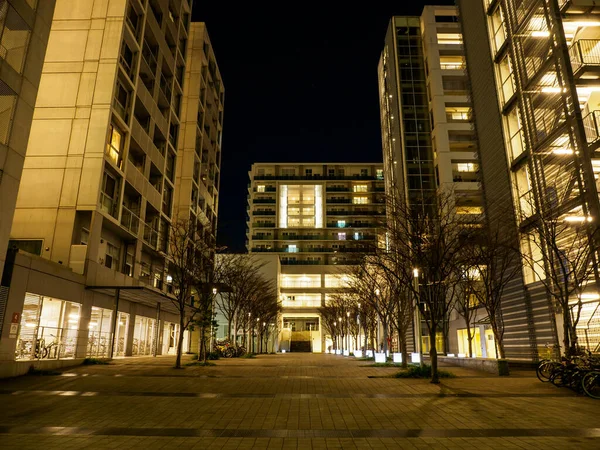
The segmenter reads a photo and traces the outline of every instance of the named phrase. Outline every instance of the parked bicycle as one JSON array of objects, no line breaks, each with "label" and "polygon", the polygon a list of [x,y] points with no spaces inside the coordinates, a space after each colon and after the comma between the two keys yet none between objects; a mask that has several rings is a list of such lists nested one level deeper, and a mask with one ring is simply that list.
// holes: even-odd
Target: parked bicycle
[{"label": "parked bicycle", "polygon": [[600,357],[588,351],[584,351],[579,354],[574,355],[569,358],[562,357],[560,361],[556,360],[542,360],[538,365],[536,372],[537,377],[543,382],[550,382],[556,386],[561,387],[567,387],[580,394],[584,393],[593,398],[600,399]]},{"label": "parked bicycle", "polygon": [[216,341],[214,350],[218,353],[220,357],[230,358],[243,356],[247,352],[246,347],[235,345],[230,340],[226,339],[221,341]]}]

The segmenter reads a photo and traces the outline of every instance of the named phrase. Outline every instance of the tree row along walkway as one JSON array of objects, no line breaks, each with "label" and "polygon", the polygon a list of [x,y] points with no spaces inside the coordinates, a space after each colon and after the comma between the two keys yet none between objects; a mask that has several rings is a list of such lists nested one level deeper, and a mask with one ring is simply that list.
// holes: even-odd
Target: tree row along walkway
[{"label": "tree row along walkway", "polygon": [[208,449],[267,448],[272,449],[379,448],[498,448],[509,449],[538,448],[600,448],[600,403],[538,381],[534,372],[517,372],[509,377],[498,377],[461,368],[444,367],[458,375],[435,386],[426,380],[389,378],[399,369],[386,367],[371,367],[370,362],[330,355],[290,354],[266,355],[251,359],[218,360],[213,367],[187,367],[181,370],[173,369],[174,357],[120,359],[109,365],[76,367],[57,375],[33,375],[2,381],[0,387],[0,448],[61,448],[189,448]]}]

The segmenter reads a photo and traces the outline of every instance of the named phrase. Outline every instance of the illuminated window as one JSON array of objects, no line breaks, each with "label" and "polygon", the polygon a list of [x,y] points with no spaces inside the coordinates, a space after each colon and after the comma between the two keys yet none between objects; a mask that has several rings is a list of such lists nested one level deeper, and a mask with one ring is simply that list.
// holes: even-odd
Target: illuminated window
[{"label": "illuminated window", "polygon": [[383,180],[384,178],[383,169],[377,169],[376,172],[376,178],[379,180]]},{"label": "illuminated window", "polygon": [[280,284],[282,288],[321,288],[321,274],[282,274],[280,278]]},{"label": "illuminated window", "polygon": [[290,244],[288,247],[287,251],[290,253],[294,253],[298,252],[298,249],[296,245],[294,244]]},{"label": "illuminated window", "polygon": [[365,197],[361,196],[362,197],[354,197],[353,199],[353,203],[356,204],[367,204],[368,202],[368,197],[364,196]]},{"label": "illuminated window", "polygon": [[463,69],[465,65],[464,58],[459,56],[440,56],[440,68],[444,70],[456,70]]},{"label": "illuminated window", "polygon": [[479,206],[460,206],[458,207],[457,208],[457,214],[482,214],[483,212],[483,208]]},{"label": "illuminated window", "polygon": [[361,240],[363,238],[363,234],[360,232],[355,232],[354,235],[354,240]]},{"label": "illuminated window", "polygon": [[353,192],[357,193],[360,192],[367,192],[368,190],[368,186],[366,185],[354,185],[353,188]]},{"label": "illuminated window", "polygon": [[346,233],[344,232],[339,232],[341,233],[337,233],[337,239],[340,240],[346,240]]},{"label": "illuminated window", "polygon": [[462,44],[462,35],[458,33],[437,33],[437,36],[438,44]]},{"label": "illuminated window", "polygon": [[352,281],[352,277],[348,275],[330,274],[325,274],[325,287],[330,288],[342,288],[349,287],[349,283]]},{"label": "illuminated window", "polygon": [[457,163],[456,166],[456,170],[459,172],[476,172],[480,169],[479,168],[478,164],[474,163]]},{"label": "illuminated window", "polygon": [[106,154],[110,157],[108,158],[116,164],[120,168],[123,137],[123,133],[115,126],[111,124],[109,132],[109,141],[106,148]]},{"label": "illuminated window", "polygon": [[257,188],[257,192],[262,193],[266,192],[265,191],[265,185],[258,185]]},{"label": "illuminated window", "polygon": [[337,223],[337,227],[342,228],[344,228],[346,225],[346,221],[344,220],[338,220]]}]

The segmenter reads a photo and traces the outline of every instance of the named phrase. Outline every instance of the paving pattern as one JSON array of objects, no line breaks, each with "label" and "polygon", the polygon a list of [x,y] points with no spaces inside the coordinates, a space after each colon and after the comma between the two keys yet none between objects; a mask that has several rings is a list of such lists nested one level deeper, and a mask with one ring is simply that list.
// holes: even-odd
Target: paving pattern
[{"label": "paving pattern", "polygon": [[60,375],[28,376],[0,381],[0,449],[140,448],[249,449],[393,449],[410,448],[600,449],[600,402],[539,382],[533,372],[515,372],[509,377],[499,377],[455,367],[447,368],[458,376],[435,386],[424,380],[390,378],[398,369],[391,367],[372,367],[368,362],[332,355],[288,354],[266,355],[251,359],[218,360],[213,367],[187,367],[181,370],[172,369],[173,357],[119,359],[109,365],[80,367],[67,370]]}]

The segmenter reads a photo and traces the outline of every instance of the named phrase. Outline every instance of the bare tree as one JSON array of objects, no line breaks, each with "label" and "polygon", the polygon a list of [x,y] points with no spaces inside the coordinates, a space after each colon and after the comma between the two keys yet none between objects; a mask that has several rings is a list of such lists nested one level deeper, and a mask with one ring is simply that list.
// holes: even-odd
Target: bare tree
[{"label": "bare tree", "polygon": [[[389,218],[387,228],[389,246],[379,253],[391,260],[388,266],[394,268],[392,272],[402,284],[411,291],[414,297],[419,299],[418,307],[428,329],[432,372],[432,383],[439,383],[436,341],[437,333],[444,330],[457,293],[457,272],[459,252],[466,239],[466,224],[457,215],[452,192],[442,191],[431,195],[412,199],[411,206],[404,201],[399,201],[397,195],[389,198],[388,214]],[[418,275],[416,282],[408,283],[415,271]]]},{"label": "bare tree", "polygon": [[228,287],[217,297],[216,306],[228,322],[228,335],[235,343],[237,340],[238,322],[242,326],[246,318],[242,316],[245,304],[251,296],[256,295],[256,290],[261,288],[261,280],[260,269],[265,265],[252,256],[242,254],[224,254],[218,256],[215,270],[217,282]]},{"label": "bare tree", "polygon": [[577,328],[583,307],[582,298],[587,285],[593,282],[597,277],[597,267],[594,241],[598,240],[598,226],[582,214],[561,213],[559,209],[546,206],[543,213],[539,213],[539,219],[527,230],[523,254],[527,266],[534,278],[543,284],[546,292],[553,301],[554,312],[562,318],[562,325],[564,353],[568,356],[576,353],[578,346]]},{"label": "bare tree", "polygon": [[184,333],[203,310],[203,306],[194,300],[197,295],[196,288],[205,280],[209,279],[213,268],[214,248],[208,243],[203,234],[206,230],[199,230],[193,223],[186,219],[178,219],[172,222],[169,240],[169,273],[172,277],[172,282],[174,290],[174,297],[170,297],[171,302],[177,310],[179,315],[179,331],[175,368],[181,368],[181,358]]}]

